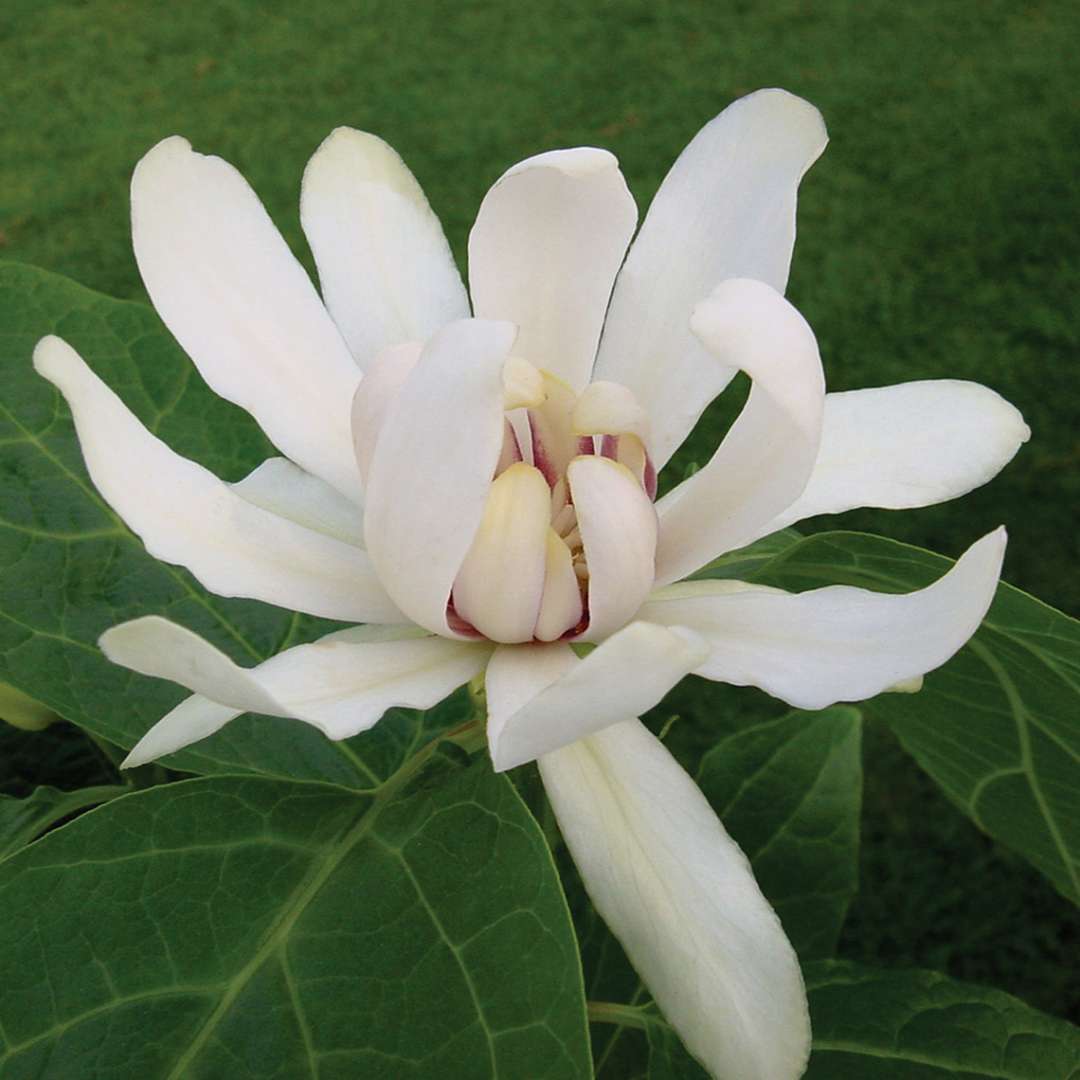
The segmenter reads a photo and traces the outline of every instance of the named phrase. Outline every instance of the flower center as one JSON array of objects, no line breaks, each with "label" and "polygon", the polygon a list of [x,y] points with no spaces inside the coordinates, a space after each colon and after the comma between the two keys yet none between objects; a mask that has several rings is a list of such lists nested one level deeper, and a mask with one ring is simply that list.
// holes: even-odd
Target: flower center
[{"label": "flower center", "polygon": [[[595,382],[578,395],[558,379],[514,357],[504,371],[506,413],[504,443],[477,534],[454,582],[448,614],[453,629],[505,643],[546,642],[583,635],[590,627],[593,584],[606,593],[615,588],[642,596],[629,598],[635,611],[652,581],[656,518],[651,506],[657,481],[647,450],[647,418],[629,391],[615,383]],[[619,563],[627,551],[644,564],[619,581]]]}]

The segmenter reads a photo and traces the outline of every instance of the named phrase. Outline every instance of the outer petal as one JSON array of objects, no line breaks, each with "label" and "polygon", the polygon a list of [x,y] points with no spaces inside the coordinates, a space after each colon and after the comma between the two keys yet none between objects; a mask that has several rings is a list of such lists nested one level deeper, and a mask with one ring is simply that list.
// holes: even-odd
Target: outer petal
[{"label": "outer petal", "polygon": [[580,456],[571,461],[567,473],[589,570],[588,612],[589,622],[584,638],[599,642],[631,621],[654,584],[657,537],[657,518],[653,504],[629,469],[611,459],[595,456]]},{"label": "outer petal", "polygon": [[679,579],[721,553],[738,548],[760,533],[762,525],[794,502],[806,485],[818,453],[824,397],[824,379],[814,334],[799,313],[772,288],[757,281],[733,280],[722,283],[694,312],[693,329],[717,356],[747,372],[754,382],[745,407],[709,463],[663,498],[657,505],[660,523],[656,578],[660,585]]},{"label": "outer petal", "polygon": [[974,544],[945,576],[927,588],[905,595],[882,594],[846,586],[831,586],[794,595],[760,586],[723,582],[686,582],[660,591],[642,609],[640,618],[695,630],[712,645],[711,654],[694,672],[716,681],[756,686],[800,709],[820,709],[839,701],[860,701],[915,679],[945,663],[975,633],[994,596],[1006,542],[1005,529],[999,529]]},{"label": "outer petal", "polygon": [[795,235],[796,192],[801,177],[823,150],[828,138],[819,112],[806,102],[781,90],[763,90],[738,100],[702,129],[682,153],[660,187],[616,283],[597,361],[596,377],[622,383],[648,406],[653,425],[652,455],[659,469],[684,439],[704,409],[734,374],[734,369],[711,358],[690,333],[691,310],[719,281],[734,277],[756,278],[784,292]]},{"label": "outer petal", "polygon": [[[185,628],[154,615],[115,626],[102,635],[100,644],[108,659],[145,675],[168,679],[230,709],[294,718],[314,725],[332,739],[347,738],[374,725],[386,710],[395,706],[429,708],[482,670],[491,646],[414,635],[388,640],[384,628],[359,627],[334,633],[317,642],[288,649],[252,669],[241,668],[213,646]],[[144,742],[150,746],[154,757],[177,749],[207,734],[206,712],[192,707],[181,717],[175,709],[143,738],[129,757],[136,763],[148,759]]]},{"label": "outer petal", "polygon": [[580,662],[566,643],[498,647],[486,672],[489,744],[494,767],[498,772],[520,765],[655,706],[678,681],[708,656],[708,645],[694,633],[678,627],[664,628],[638,621],[613,635]]},{"label": "outer petal", "polygon": [[464,320],[447,326],[430,340],[386,418],[370,465],[365,508],[365,537],[371,558],[388,593],[411,620],[434,632],[454,637],[446,622],[446,608],[454,581],[479,525],[504,439],[502,368],[514,340],[515,330],[510,323]]},{"label": "outer petal", "polygon": [[656,738],[636,720],[628,720],[539,759],[540,773],[562,832],[594,904],[617,937],[662,1010],[687,1047],[718,1080],[794,1080],[803,1073],[810,1047],[809,1015],[799,965],[778,918],[758,888],[747,859],[722,826],[697,787]]},{"label": "outer petal", "polygon": [[240,481],[232,485],[232,490],[251,504],[301,525],[358,547],[362,547],[362,510],[325,482],[301,469],[286,458],[277,457],[267,460]]},{"label": "outer petal", "polygon": [[156,145],[139,163],[131,181],[133,245],[142,277],[156,309],[214,391],[248,410],[284,454],[352,499],[359,499],[359,484],[350,436],[349,407],[360,376],[345,344],[304,271],[278,233],[254,192],[232,166],[219,158],[194,153],[186,140],[173,136]]},{"label": "outer petal", "polygon": [[475,313],[481,317],[510,319],[521,327],[516,351],[537,367],[549,371],[579,390],[588,382],[613,281],[634,230],[638,212],[613,155],[601,149],[581,148],[546,152],[515,165],[490,189],[482,204],[469,239],[469,278]]},{"label": "outer petal", "polygon": [[368,368],[363,379],[354,396],[351,419],[356,459],[363,481],[366,485],[375,447],[389,411],[420,357],[423,347],[420,342],[410,342],[389,347],[378,354]]},{"label": "outer petal", "polygon": [[224,596],[244,596],[315,615],[351,621],[406,622],[380,584],[363,550],[264,509],[199,465],[176,454],[148,432],[113,393],[66,343],[55,337],[45,337],[34,350],[35,369],[60,389],[70,406],[88,470],[96,487],[157,559],[187,567],[207,589]]},{"label": "outer petal", "polygon": [[397,153],[377,136],[340,126],[322,143],[305,169],[301,195],[301,221],[317,263],[325,303],[359,364],[365,371],[371,359],[385,347],[412,340],[425,340],[444,324],[469,316],[468,298],[441,226],[415,178]]},{"label": "outer petal", "polygon": [[897,509],[930,505],[955,498],[991,480],[1012,458],[1031,433],[1018,410],[993,390],[975,383],[937,379],[826,395],[821,443],[812,474],[804,492],[791,506],[760,528],[754,540],[810,516],[866,506]]}]

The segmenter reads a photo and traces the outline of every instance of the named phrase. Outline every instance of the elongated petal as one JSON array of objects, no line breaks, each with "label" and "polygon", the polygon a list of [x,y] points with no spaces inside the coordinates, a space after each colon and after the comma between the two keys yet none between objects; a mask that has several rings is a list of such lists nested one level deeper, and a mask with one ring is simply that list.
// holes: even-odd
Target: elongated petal
[{"label": "elongated petal", "polygon": [[166,756],[213,735],[231,721],[242,715],[244,711],[221,705],[197,693],[185,699],[152,726],[120,764],[121,769],[135,768]]},{"label": "elongated petal", "polygon": [[515,165],[487,192],[469,239],[469,281],[476,316],[511,320],[521,327],[516,351],[537,367],[551,372],[579,391],[589,379],[612,285],[636,224],[637,210],[613,155],[601,149],[581,148],[546,152]]},{"label": "elongated petal", "polygon": [[956,498],[989,481],[1009,462],[1031,433],[1018,410],[994,391],[979,384],[955,380],[933,380],[826,395],[821,445],[807,488],[795,502],[757,532],[761,537],[812,515],[841,512],[857,507],[906,508],[926,506]]},{"label": "elongated petal", "polygon": [[542,474],[532,465],[517,462],[492,482],[481,523],[454,583],[453,596],[456,612],[489,639],[507,643],[531,641],[539,615],[546,571],[546,546],[550,515],[550,490]]},{"label": "elongated petal", "polygon": [[420,357],[423,346],[418,342],[410,342],[389,347],[378,354],[370,364],[354,396],[351,417],[355,453],[363,484],[367,484],[370,467],[378,437],[393,404]]},{"label": "elongated petal", "polygon": [[371,134],[340,126],[322,143],[305,169],[301,195],[301,222],[316,259],[324,300],[359,365],[364,369],[383,348],[412,340],[424,341],[444,324],[469,316],[468,298],[440,224],[415,178],[397,153],[386,142]]},{"label": "elongated petal", "polygon": [[722,280],[741,277],[762,280],[781,293],[785,290],[795,234],[796,191],[802,176],[823,150],[828,138],[820,114],[808,103],[781,90],[762,90],[736,101],[702,129],[682,153],[660,187],[617,280],[597,360],[595,377],[624,384],[647,406],[654,426],[650,451],[659,469],[684,439],[704,409],[734,374],[734,367],[711,356],[689,332],[692,308]]},{"label": "elongated petal", "polygon": [[814,334],[798,312],[771,287],[756,281],[731,280],[722,284],[694,311],[694,331],[717,356],[747,372],[753,381],[749,401],[708,464],[664,497],[657,505],[660,527],[657,554],[657,583],[664,584],[681,578],[723,552],[741,547],[801,494],[812,471],[819,447],[824,397],[824,380]]},{"label": "elongated petal", "polygon": [[428,342],[418,363],[396,399],[384,423],[369,469],[365,506],[365,542],[380,579],[396,604],[416,623],[436,633],[452,636],[445,617],[454,580],[479,526],[504,439],[502,368],[515,338],[512,324],[469,319],[448,325]]},{"label": "elongated petal", "polygon": [[89,474],[104,498],[142,540],[151,556],[187,567],[206,588],[222,596],[244,596],[315,615],[351,621],[396,623],[406,621],[380,584],[364,550],[264,509],[199,465],[180,456],[146,430],[118,398],[65,342],[55,337],[44,337],[34,352],[35,369],[60,389],[69,404]]},{"label": "elongated petal", "polygon": [[561,830],[595,906],[619,940],[662,1011],[690,1051],[719,1080],[793,1080],[802,1075],[810,1048],[809,1015],[798,961],[774,911],[759,890],[746,857],[727,833],[694,783],[653,735],[638,720],[628,720],[538,759],[542,779]]},{"label": "elongated petal", "polygon": [[600,641],[630,622],[654,584],[657,537],[657,516],[652,503],[633,474],[623,465],[610,459],[596,456],[581,456],[571,460],[567,473],[589,571],[588,607],[589,623],[584,637],[590,641]]},{"label": "elongated petal", "polygon": [[131,184],[133,244],[139,268],[155,308],[215,392],[249,411],[284,455],[355,500],[360,496],[349,425],[349,407],[360,375],[346,345],[306,275],[243,177],[225,161],[193,152],[187,140],[173,136],[156,145],[137,165]]},{"label": "elongated petal", "polygon": [[678,627],[664,628],[638,621],[613,635],[580,662],[565,642],[498,647],[488,666],[486,677],[489,743],[494,769],[502,772],[654,707],[682,677],[704,661],[709,647],[696,633]]},{"label": "elongated petal", "polygon": [[694,671],[707,678],[734,684],[756,686],[800,709],[820,709],[839,701],[858,701],[909,682],[939,667],[961,648],[977,629],[994,596],[1006,542],[1005,529],[999,529],[974,544],[945,576],[927,588],[905,595],[882,594],[846,586],[831,586],[794,595],[753,584],[732,588],[728,582],[686,582],[658,592],[642,609],[641,617],[658,623],[689,627],[703,636],[712,647],[708,659]]},{"label": "elongated petal", "polygon": [[[229,709],[293,718],[312,724],[333,739],[347,738],[374,725],[386,710],[395,706],[429,708],[481,671],[490,652],[490,646],[412,634],[388,641],[384,628],[359,627],[337,632],[315,643],[291,648],[250,669],[241,667],[195,633],[159,617],[150,616],[115,626],[103,634],[99,643],[109,660],[145,675],[171,680]],[[170,746],[168,753],[205,735],[207,712],[192,707],[182,716],[171,713],[146,735],[131,753],[136,760],[145,760],[144,741],[153,747]]]},{"label": "elongated petal", "polygon": [[254,505],[305,527],[322,533],[358,547],[362,546],[362,510],[324,481],[303,470],[286,458],[269,458],[240,481],[232,485],[232,490]]}]

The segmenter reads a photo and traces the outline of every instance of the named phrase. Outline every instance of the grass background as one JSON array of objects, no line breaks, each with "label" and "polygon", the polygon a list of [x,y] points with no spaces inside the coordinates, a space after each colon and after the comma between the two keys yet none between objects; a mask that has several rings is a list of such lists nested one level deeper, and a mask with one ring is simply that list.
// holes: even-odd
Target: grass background
[{"label": "grass background", "polygon": [[[642,211],[682,145],[731,99],[761,86],[780,85],[812,100],[825,114],[833,142],[802,185],[797,248],[789,295],[815,328],[833,390],[939,376],[989,383],[1022,409],[1035,435],[995,483],[955,504],[904,513],[857,512],[843,518],[844,527],[869,529],[955,555],[999,522],[1009,526],[1008,580],[1075,614],[1080,612],[1080,578],[1077,574],[1080,442],[1076,385],[1080,131],[1075,57],[1080,38],[1080,9],[1067,2],[972,0],[773,2],[670,0],[504,3],[308,0],[293,4],[229,0],[181,5],[125,0],[6,0],[0,7],[0,256],[41,265],[115,296],[144,297],[128,243],[127,186],[133,164],[156,140],[177,132],[240,167],[309,268],[296,213],[299,179],[307,157],[335,125],[373,130],[392,143],[415,170],[460,256],[473,214],[487,186],[512,162],[542,149],[583,143],[604,145],[618,154]],[[960,977],[1001,985],[1052,1013],[1077,1009],[1080,979],[1065,960],[1080,940],[1076,914],[1016,857],[995,847],[958,816],[882,730],[868,732],[863,884],[843,941],[844,954],[864,961],[942,967]],[[681,460],[703,460],[731,408],[720,407],[696,433]],[[689,684],[688,715],[717,707],[700,684]]]}]

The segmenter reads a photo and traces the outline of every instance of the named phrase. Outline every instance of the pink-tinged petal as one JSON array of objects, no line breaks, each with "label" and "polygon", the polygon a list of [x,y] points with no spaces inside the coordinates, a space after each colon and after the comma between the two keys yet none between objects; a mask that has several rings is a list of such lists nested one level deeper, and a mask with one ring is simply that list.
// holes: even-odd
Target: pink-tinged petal
[{"label": "pink-tinged petal", "polygon": [[638,212],[615,159],[609,152],[591,147],[546,152],[515,165],[496,182],[483,201],[469,240],[469,281],[476,316],[511,320],[520,326],[517,353],[539,368],[548,370],[578,390],[588,382],[613,281],[634,230]]},{"label": "pink-tinged petal", "polygon": [[546,793],[590,897],[688,1050],[719,1080],[794,1080],[803,1074],[810,1048],[809,1014],[799,964],[777,916],[755,882],[748,860],[724,829],[698,788],[663,746],[638,720],[628,720],[538,759]]},{"label": "pink-tinged petal", "polygon": [[[152,615],[118,625],[103,633],[99,644],[110,660],[141,674],[173,681],[230,710],[293,718],[313,725],[333,740],[347,738],[373,726],[391,707],[430,708],[482,670],[491,650],[486,644],[458,642],[432,636],[389,634],[384,627],[357,627],[333,633],[317,642],[288,649],[253,668],[243,668],[190,630]],[[138,763],[174,751],[212,732],[223,713],[214,718],[204,709],[192,706],[174,711],[154,726],[133,750],[127,764]]]},{"label": "pink-tinged petal", "polygon": [[408,342],[386,348],[372,360],[353,398],[351,420],[356,460],[365,486],[380,432],[393,403],[419,360],[423,347],[420,342]]},{"label": "pink-tinged petal", "polygon": [[657,537],[657,520],[655,508],[637,479],[624,465],[600,456],[580,456],[571,461],[567,473],[589,573],[588,598],[589,625],[583,637],[589,641],[600,641],[632,620],[654,584]]},{"label": "pink-tinged petal", "polygon": [[616,282],[594,376],[626,385],[648,409],[653,423],[652,456],[660,469],[696,423],[703,410],[734,375],[735,368],[710,355],[689,331],[692,309],[717,283],[729,278],[756,278],[784,292],[794,242],[796,194],[802,176],[823,150],[828,138],[819,112],[806,102],[781,90],[762,90],[736,101],[698,133],[674,164],[657,193]]},{"label": "pink-tinged petal", "polygon": [[532,640],[540,610],[546,571],[546,537],[550,527],[550,489],[542,474],[532,465],[517,462],[492,482],[481,522],[453,585],[453,602],[456,613],[493,642],[518,643]]},{"label": "pink-tinged petal", "polygon": [[139,537],[153,557],[187,567],[206,588],[222,596],[244,596],[309,614],[350,621],[397,623],[407,621],[382,588],[366,553],[356,546],[279,515],[244,497],[263,481],[241,481],[240,492],[199,465],[180,456],[146,430],[118,398],[64,341],[48,336],[35,347],[34,368],[60,390],[69,404],[89,474],[103,497]]},{"label": "pink-tinged petal", "polygon": [[777,517],[761,526],[757,534],[763,536],[813,515],[837,513],[863,506],[897,509],[926,506],[956,498],[991,480],[1013,457],[1031,433],[1018,410],[993,390],[975,383],[953,380],[914,382],[826,395],[821,443],[810,480],[800,497]]},{"label": "pink-tinged petal", "polygon": [[758,534],[761,526],[793,503],[805,487],[818,453],[824,398],[824,379],[814,334],[800,314],[770,286],[751,280],[727,280],[694,310],[694,331],[718,358],[748,373],[753,382],[748,402],[710,461],[656,504],[660,522],[656,580],[664,585],[691,573],[721,553],[741,547]]},{"label": "pink-tinged petal", "polygon": [[346,345],[306,275],[243,177],[223,159],[194,153],[186,140],[173,136],[156,145],[138,164],[131,183],[133,246],[144,283],[158,313],[215,392],[251,412],[273,443],[288,457],[353,500],[361,497],[350,435],[349,408],[360,374]]},{"label": "pink-tinged petal", "polygon": [[320,479],[306,472],[287,459],[279,457],[266,460],[240,481],[231,485],[232,490],[248,502],[281,517],[354,546],[362,547],[362,509]]},{"label": "pink-tinged petal", "polygon": [[305,169],[301,197],[301,220],[318,268],[324,300],[356,360],[365,371],[373,358],[386,347],[413,340],[424,341],[443,325],[469,316],[468,298],[440,224],[416,180],[397,153],[386,142],[371,134],[340,126],[322,143]]},{"label": "pink-tinged petal", "polygon": [[479,527],[504,440],[502,367],[514,342],[515,328],[510,324],[466,319],[440,330],[425,346],[421,358],[396,397],[382,427],[368,473],[364,522],[367,551],[388,593],[411,620],[438,634],[453,635],[445,617],[452,586]]},{"label": "pink-tinged petal", "polygon": [[565,642],[497,647],[485,675],[490,750],[495,771],[510,769],[654,707],[681,678],[701,663],[708,654],[708,646],[696,633],[676,627],[664,628],[638,621],[614,634],[580,662]]},{"label": "pink-tinged petal", "polygon": [[832,586],[797,594],[744,583],[700,581],[680,583],[658,591],[642,610],[641,617],[661,624],[692,628],[711,645],[710,655],[694,672],[712,680],[756,686],[800,709],[820,709],[840,701],[858,701],[905,685],[945,663],[974,635],[995,594],[1006,542],[1005,529],[999,529],[974,544],[945,576],[925,589],[902,595],[877,593],[848,586]]}]

